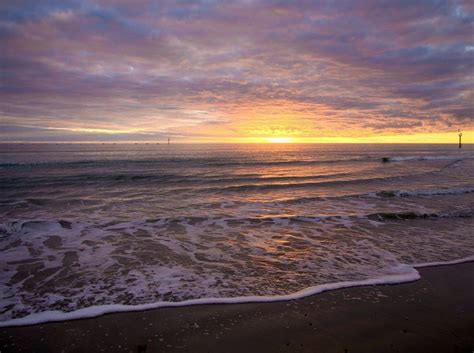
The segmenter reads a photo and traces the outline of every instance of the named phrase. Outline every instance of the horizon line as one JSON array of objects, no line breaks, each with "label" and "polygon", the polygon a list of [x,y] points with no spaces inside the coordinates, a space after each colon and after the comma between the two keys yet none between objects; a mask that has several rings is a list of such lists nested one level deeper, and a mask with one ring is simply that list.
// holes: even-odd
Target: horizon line
[{"label": "horizon line", "polygon": [[[196,141],[188,142],[179,142],[170,143],[169,145],[213,144],[245,145],[306,145],[347,144],[367,144],[406,145],[412,144],[415,145],[458,145],[458,142],[369,142],[365,141],[359,142],[341,142],[337,141],[331,142],[248,142],[250,141],[242,142],[200,142]],[[109,145],[118,144],[132,144],[155,145],[168,145],[167,141],[160,142],[154,141],[117,141],[119,142],[111,141],[0,141],[0,145],[15,144],[105,144]],[[462,145],[474,145],[474,142],[462,142]]]}]

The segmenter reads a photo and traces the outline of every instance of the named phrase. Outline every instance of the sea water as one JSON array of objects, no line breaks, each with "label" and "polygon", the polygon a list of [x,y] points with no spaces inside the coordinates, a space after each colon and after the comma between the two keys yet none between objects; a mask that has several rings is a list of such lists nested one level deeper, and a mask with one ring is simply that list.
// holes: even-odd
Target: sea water
[{"label": "sea water", "polygon": [[420,265],[455,262],[473,258],[474,252],[474,149],[471,144],[459,149],[454,145],[303,145],[294,144],[242,145],[219,144],[0,144],[0,326],[15,325],[98,315],[107,312],[199,303],[284,300],[351,285],[410,281],[419,277],[415,267]]}]

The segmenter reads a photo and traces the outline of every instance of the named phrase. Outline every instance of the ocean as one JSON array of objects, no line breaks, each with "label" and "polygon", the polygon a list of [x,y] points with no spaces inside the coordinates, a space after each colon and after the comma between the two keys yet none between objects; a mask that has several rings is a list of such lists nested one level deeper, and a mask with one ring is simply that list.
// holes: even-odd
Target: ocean
[{"label": "ocean", "polygon": [[474,259],[474,146],[441,145],[255,144],[0,144],[0,326],[18,325],[93,316],[108,312],[140,310],[147,308],[205,303],[286,300],[337,288],[363,284],[394,283],[419,279],[416,267]]}]

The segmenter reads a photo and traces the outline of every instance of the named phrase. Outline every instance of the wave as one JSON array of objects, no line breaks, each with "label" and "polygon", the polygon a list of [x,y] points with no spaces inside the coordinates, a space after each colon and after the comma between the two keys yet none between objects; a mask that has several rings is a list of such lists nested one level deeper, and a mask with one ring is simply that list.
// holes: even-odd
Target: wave
[{"label": "wave", "polygon": [[468,186],[456,187],[442,188],[424,189],[406,190],[384,191],[377,192],[376,195],[380,197],[402,197],[425,196],[431,196],[454,195],[458,195],[463,194],[470,193],[474,192],[474,186],[470,185]]},{"label": "wave", "polygon": [[[429,172],[414,173],[376,177],[362,178],[346,179],[328,180],[317,182],[289,183],[276,183],[254,184],[233,185],[217,188],[213,187],[200,189],[199,191],[219,193],[235,192],[262,191],[288,189],[303,188],[311,188],[326,187],[372,182],[385,182],[393,180],[399,180],[403,178],[432,174],[435,171],[427,171]],[[343,172],[341,176],[351,175]]]},{"label": "wave", "polygon": [[404,198],[422,196],[433,196],[456,195],[468,194],[474,192],[474,185],[470,185],[466,186],[458,186],[442,188],[423,189],[403,190],[384,190],[376,192],[361,193],[338,196],[332,196],[322,197],[318,196],[312,197],[307,197],[293,198],[280,201],[278,202],[285,204],[295,204],[309,202],[330,200],[334,200],[358,198],[372,197],[389,198],[395,198],[397,197]]},{"label": "wave", "polygon": [[303,166],[308,165],[323,164],[344,163],[361,162],[365,162],[376,161],[377,159],[372,157],[366,156],[367,157],[345,158],[332,159],[304,160],[299,160],[277,161],[218,161],[206,164],[212,166],[254,166],[258,165],[269,166],[288,166],[299,165]]},{"label": "wave", "polygon": [[472,212],[469,210],[461,210],[463,211],[458,211],[446,213],[423,213],[412,211],[379,212],[367,214],[350,214],[340,215],[318,216],[299,216],[277,217],[263,217],[242,219],[243,222],[266,222],[271,221],[276,223],[285,221],[292,222],[318,222],[335,220],[366,219],[385,221],[386,220],[406,220],[415,219],[450,218],[467,218],[472,217]]},{"label": "wave", "polygon": [[[199,202],[190,204],[190,207],[197,209],[212,209],[231,206],[235,208],[258,207],[262,207],[280,205],[297,205],[316,202],[335,201],[341,201],[354,199],[389,198],[399,198],[422,197],[441,196],[460,195],[474,193],[474,185],[458,186],[442,188],[403,190],[382,190],[377,192],[357,193],[334,196],[310,196],[290,198],[272,201],[232,201],[229,205],[229,201],[205,202],[206,203]],[[29,204],[37,206],[43,206],[51,203],[56,204],[63,204],[69,207],[72,205],[82,206],[86,205],[100,205],[100,201],[67,198],[56,199],[58,198],[30,198],[18,200],[0,200],[0,206],[12,206],[22,204]],[[311,183],[311,185],[325,185],[320,181],[319,183]],[[256,189],[260,186],[255,184],[252,188]],[[277,184],[276,188],[282,188],[281,184]],[[303,184],[290,184],[296,187]],[[263,188],[269,188],[272,184],[270,186],[262,185]],[[0,234],[2,233],[1,224],[0,226]],[[211,189],[215,191],[219,189]],[[327,184],[332,182],[325,182]]]},{"label": "wave", "polygon": [[[328,196],[324,197],[318,196],[310,197],[312,196],[292,198],[279,201],[277,203],[288,204],[296,204],[313,202],[318,201],[338,200],[349,199],[371,198],[375,197],[384,198],[395,198],[397,197],[404,198],[420,196],[433,196],[456,195],[468,194],[474,192],[474,186],[471,185],[467,186],[461,186],[442,188],[425,189],[403,190],[384,190],[376,192],[360,193],[337,196]],[[275,201],[270,203],[276,203]]]},{"label": "wave", "polygon": [[[456,195],[468,194],[474,192],[474,186],[470,185],[461,187],[460,186],[444,188],[423,189],[405,190],[384,190],[377,192],[358,193],[335,196],[310,196],[290,198],[271,201],[257,201],[253,202],[249,201],[233,201],[231,205],[234,207],[243,207],[247,206],[252,207],[260,206],[262,207],[270,205],[295,205],[315,202],[334,201],[338,201],[354,199],[377,198],[397,198],[395,197],[406,198],[420,196],[433,196]],[[200,208],[204,207],[215,208],[228,203],[226,202],[213,202],[211,203],[198,203],[191,205],[194,207]]]},{"label": "wave", "polygon": [[228,304],[251,303],[259,303],[283,301],[295,300],[333,290],[352,287],[385,284],[397,284],[415,281],[421,278],[417,270],[402,264],[397,270],[401,273],[377,277],[370,279],[355,281],[349,281],[330,283],[309,287],[299,291],[285,295],[265,296],[249,296],[235,297],[213,298],[205,298],[186,300],[179,302],[171,302],[163,301],[147,304],[131,305],[113,304],[93,306],[80,309],[72,312],[52,311],[47,311],[33,314],[23,317],[0,322],[0,327],[8,327],[32,325],[49,322],[63,321],[96,317],[110,313],[142,311],[167,307],[175,307],[210,304]]},{"label": "wave", "polygon": [[474,155],[445,155],[443,156],[404,156],[386,157],[388,162],[389,161],[397,162],[408,161],[456,161],[463,160],[474,159]]},{"label": "wave", "polygon": [[48,161],[40,162],[28,162],[0,163],[0,168],[10,168],[23,167],[27,168],[38,167],[77,167],[92,166],[90,167],[109,165],[149,165],[176,164],[204,166],[210,167],[243,166],[281,166],[326,164],[350,162],[360,162],[377,161],[378,158],[367,156],[365,157],[326,159],[302,160],[282,160],[278,161],[258,160],[227,160],[211,158],[174,158],[152,159],[133,160],[127,159],[115,159],[71,161],[52,162]]},{"label": "wave", "polygon": [[75,167],[117,165],[150,165],[173,164],[185,164],[212,167],[241,166],[298,166],[341,163],[374,162],[379,162],[383,159],[393,162],[414,161],[457,161],[470,159],[474,159],[474,155],[452,155],[430,156],[401,156],[385,157],[381,158],[373,155],[327,159],[307,159],[299,160],[295,159],[287,160],[240,160],[234,159],[228,160],[212,158],[183,158],[139,159],[132,160],[128,159],[106,159],[70,161],[14,162],[0,163],[0,168],[4,169],[22,167],[28,168],[37,167]]},{"label": "wave", "polygon": [[152,303],[133,305],[113,304],[99,305],[83,308],[69,312],[65,312],[57,310],[53,311],[47,311],[31,314],[24,317],[12,319],[0,322],[0,327],[14,327],[32,325],[50,322],[66,321],[79,319],[92,318],[111,313],[128,312],[135,312],[168,307],[178,307],[198,305],[221,304],[262,303],[287,301],[300,299],[330,291],[346,288],[377,285],[396,284],[407,283],[416,281],[421,278],[420,274],[415,268],[434,266],[453,265],[474,261],[474,255],[443,262],[441,261],[429,263],[413,264],[400,264],[392,270],[398,273],[361,280],[337,282],[322,284],[305,288],[296,292],[284,295],[266,296],[247,296],[215,298],[205,298],[186,300],[178,302],[160,301]]},{"label": "wave", "polygon": [[472,217],[472,212],[469,210],[464,210],[462,211],[458,211],[446,213],[422,213],[409,211],[401,212],[378,212],[366,215],[365,217],[369,219],[381,221],[392,220],[404,220],[419,219],[442,218],[467,218]]},{"label": "wave", "polygon": [[[434,170],[397,175],[368,178],[336,179],[353,175],[351,172],[340,172],[321,174],[294,176],[263,176],[255,173],[235,174],[230,173],[226,176],[219,174],[198,173],[190,174],[175,174],[160,170],[149,170],[139,171],[132,169],[128,171],[106,172],[96,171],[89,173],[67,175],[27,176],[0,178],[1,185],[11,187],[21,187],[25,185],[42,185],[65,186],[80,183],[110,183],[145,182],[175,185],[181,185],[194,187],[195,185],[204,186],[198,191],[219,192],[271,190],[277,190],[287,188],[297,188],[338,185],[342,184],[399,179],[405,177],[426,175],[438,172],[440,170]],[[206,184],[232,184],[224,187],[206,187]],[[318,180],[335,178],[336,180],[315,181]]]},{"label": "wave", "polygon": [[263,224],[270,223],[277,224],[293,222],[303,222],[316,223],[328,221],[345,221],[359,219],[359,220],[366,219],[385,221],[386,220],[399,220],[422,219],[445,218],[468,218],[474,216],[471,210],[462,210],[453,212],[441,213],[422,213],[413,211],[378,212],[367,214],[351,214],[315,216],[311,215],[279,216],[244,217],[240,218],[204,217],[197,216],[187,217],[173,217],[159,218],[146,220],[147,223],[179,223],[196,224],[204,222],[211,223],[226,223],[235,225],[238,224]]},{"label": "wave", "polygon": [[65,220],[19,220],[15,221],[9,221],[0,223],[0,235],[7,235],[16,233],[25,230],[44,230],[48,231],[59,230],[69,230],[73,228],[73,223]]},{"label": "wave", "polygon": [[[458,211],[441,213],[422,213],[414,211],[384,211],[367,214],[360,214],[356,213],[352,214],[316,215],[261,216],[253,217],[229,217],[213,216],[215,217],[201,216],[161,217],[150,219],[140,220],[136,220],[130,223],[131,227],[145,224],[166,225],[174,223],[196,225],[228,225],[251,224],[255,225],[262,224],[285,224],[293,222],[298,223],[316,223],[332,221],[339,221],[362,220],[366,219],[382,221],[397,220],[425,219],[442,218],[466,218],[473,217],[473,212],[470,210],[462,210]],[[76,229],[86,225],[60,219],[62,220],[25,220],[7,221],[0,224],[0,235],[5,235],[12,234],[23,231],[32,231],[36,230],[45,231],[64,231]],[[111,225],[118,224],[114,222],[111,224],[98,225],[106,228]],[[124,223],[118,223],[124,227]]]},{"label": "wave", "polygon": [[214,184],[235,183],[242,183],[275,182],[316,180],[326,178],[342,177],[350,175],[349,173],[332,173],[315,175],[299,176],[285,176],[263,177],[253,174],[244,174],[226,177],[218,176],[209,176],[205,175],[201,176],[184,175],[163,173],[144,173],[140,174],[134,173],[89,173],[67,176],[34,176],[10,178],[0,178],[1,184],[11,186],[30,184],[57,185],[73,185],[78,183],[99,182],[121,183],[132,182],[151,182],[167,184],[201,184],[210,183]]}]

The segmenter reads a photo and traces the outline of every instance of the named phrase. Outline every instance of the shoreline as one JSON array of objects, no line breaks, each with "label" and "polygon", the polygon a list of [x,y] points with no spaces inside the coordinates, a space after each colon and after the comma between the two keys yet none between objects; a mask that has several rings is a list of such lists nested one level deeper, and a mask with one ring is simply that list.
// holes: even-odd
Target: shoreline
[{"label": "shoreline", "polygon": [[382,352],[386,351],[439,352],[471,352],[474,348],[474,280],[474,262],[470,261],[456,264],[420,264],[417,271],[422,275],[420,280],[407,283],[370,285],[337,289],[302,298],[285,301],[233,304],[213,304],[171,307],[140,311],[109,314],[92,318],[40,324],[28,326],[0,328],[0,352],[78,352],[82,351],[113,352],[136,352],[146,346],[146,352],[242,352],[312,352],[317,348],[324,352]]},{"label": "shoreline", "polygon": [[86,307],[71,312],[53,311],[48,311],[32,314],[22,317],[0,322],[0,329],[5,328],[37,325],[55,322],[64,322],[68,321],[94,318],[109,314],[138,312],[173,307],[188,307],[198,305],[242,304],[282,302],[301,299],[320,294],[325,292],[349,288],[378,285],[389,285],[407,283],[419,280],[420,275],[416,268],[443,266],[452,265],[469,262],[474,262],[474,254],[463,258],[447,261],[420,263],[410,265],[406,264],[399,264],[400,273],[361,280],[327,283],[305,288],[292,293],[272,296],[256,296],[191,299],[179,302],[156,302],[144,304],[131,305],[115,304],[110,304]]}]

